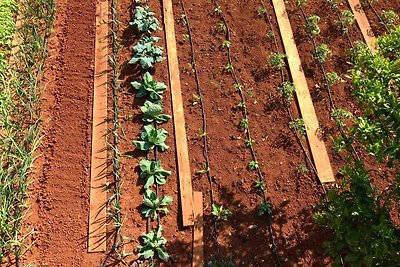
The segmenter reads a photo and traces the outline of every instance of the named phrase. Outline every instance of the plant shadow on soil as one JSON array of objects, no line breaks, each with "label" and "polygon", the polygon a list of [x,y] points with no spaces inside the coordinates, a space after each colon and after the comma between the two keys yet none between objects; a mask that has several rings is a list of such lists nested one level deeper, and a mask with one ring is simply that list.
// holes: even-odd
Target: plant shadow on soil
[{"label": "plant shadow on soil", "polygon": [[[279,266],[274,258],[271,247],[271,240],[267,230],[268,228],[267,220],[263,217],[258,216],[258,210],[252,209],[242,208],[233,210],[233,215],[225,222],[218,222],[219,236],[219,245],[220,255],[216,253],[217,249],[212,234],[212,229],[213,221],[209,211],[205,211],[204,215],[204,239],[205,261],[206,265],[214,259],[230,261],[236,264],[234,266]],[[326,266],[326,258],[321,250],[323,239],[329,234],[312,222],[313,209],[303,209],[300,213],[289,215],[282,211],[290,202],[290,200],[286,200],[273,209],[272,219],[277,249],[282,266],[293,266],[297,264],[304,265],[300,259],[306,259],[313,258],[312,263],[307,263],[306,266]],[[180,241],[169,240],[167,244],[167,250],[171,255],[171,263],[167,266],[177,266],[180,262],[173,254],[174,251],[191,251],[193,244]],[[224,207],[236,207],[240,206],[241,202],[235,199],[235,194],[230,187],[218,187],[219,201],[224,204]],[[296,227],[302,230],[288,237],[282,226],[293,220],[294,216],[296,219]],[[307,251],[307,255],[298,255],[302,251]],[[302,232],[307,233],[307,236],[301,236]],[[297,239],[302,241],[299,243],[295,243]],[[249,194],[255,194],[255,192],[249,192]],[[221,264],[220,266],[231,266]]]}]

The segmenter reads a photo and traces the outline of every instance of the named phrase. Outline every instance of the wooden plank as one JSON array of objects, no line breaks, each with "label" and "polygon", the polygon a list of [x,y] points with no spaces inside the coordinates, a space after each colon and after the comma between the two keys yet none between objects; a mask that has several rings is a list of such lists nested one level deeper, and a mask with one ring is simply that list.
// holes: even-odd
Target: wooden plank
[{"label": "wooden plank", "polygon": [[365,13],[363,10],[359,0],[348,0],[350,6],[355,16],[357,22],[361,31],[365,41],[372,52],[376,52],[376,39],[370,25]]},{"label": "wooden plank", "polygon": [[204,252],[203,229],[203,223],[204,225],[203,216],[203,196],[202,192],[194,192],[193,198],[194,206],[194,219],[193,242],[193,254],[192,267],[204,267]]},{"label": "wooden plank", "polygon": [[278,22],[279,27],[287,57],[291,74],[296,90],[296,94],[301,115],[304,121],[308,140],[313,158],[317,171],[322,183],[333,182],[335,181],[329,157],[324,143],[318,136],[319,125],[307,83],[306,78],[301,65],[301,61],[298,52],[297,47],[294,40],[293,33],[283,0],[272,0],[274,7]]},{"label": "wooden plank", "polygon": [[193,217],[193,194],[189,159],[183,105],[182,98],[178,60],[177,53],[172,4],[172,0],[163,0],[164,23],[165,27],[167,53],[168,61],[170,85],[172,100],[173,116],[175,136],[179,181],[183,226],[191,226],[194,224]]},{"label": "wooden plank", "polygon": [[94,80],[93,111],[92,142],[91,169],[90,202],[90,206],[88,244],[88,252],[102,252],[106,250],[106,209],[105,205],[107,200],[107,193],[105,189],[107,179],[106,175],[107,169],[107,146],[106,139],[107,125],[106,121],[107,117],[107,73],[108,61],[107,57],[108,49],[108,0],[98,0],[96,8],[96,22],[95,57]]}]

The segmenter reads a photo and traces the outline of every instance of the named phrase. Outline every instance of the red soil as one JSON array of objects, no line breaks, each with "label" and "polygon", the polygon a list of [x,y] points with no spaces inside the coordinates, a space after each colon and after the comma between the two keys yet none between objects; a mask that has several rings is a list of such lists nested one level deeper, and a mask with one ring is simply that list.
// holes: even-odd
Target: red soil
[{"label": "red soil", "polygon": [[[29,224],[38,231],[33,237],[35,242],[27,261],[56,266],[98,266],[105,255],[87,254],[86,241],[89,205],[89,170],[94,47],[95,1],[59,0],[55,28],[50,44],[47,77],[48,82],[43,108],[45,119],[50,120],[45,124],[42,156],[38,162],[38,178],[32,185],[32,213]],[[313,224],[312,215],[324,191],[313,174],[298,174],[297,165],[307,163],[295,137],[288,127],[289,118],[276,91],[281,78],[267,66],[270,54],[276,50],[266,34],[270,29],[263,17],[257,14],[259,1],[239,1],[219,0],[232,32],[233,63],[245,87],[251,129],[259,162],[267,181],[267,193],[274,207],[272,224],[284,266],[325,266],[330,263],[321,246],[328,233]],[[214,7],[209,0],[186,1],[188,16],[192,27],[196,56],[207,116],[211,171],[215,179],[214,188],[217,202],[234,213],[228,222],[218,223],[221,253],[241,266],[276,266],[271,251],[266,221],[256,214],[262,198],[252,188],[258,176],[246,168],[252,157],[244,144],[245,135],[237,128],[243,114],[236,107],[240,100],[233,86],[234,80],[222,70],[227,62],[226,52],[220,47],[224,37],[217,33],[218,17],[212,15]],[[123,235],[132,239],[125,249],[130,253],[139,243],[139,235],[146,231],[146,222],[137,209],[142,205],[142,182],[138,178],[138,162],[145,154],[135,152],[131,141],[137,138],[142,126],[139,107],[143,102],[136,98],[129,82],[137,78],[138,70],[126,63],[132,55],[132,47],[137,40],[128,23],[131,19],[132,0],[121,0],[119,5],[122,46],[118,58],[121,69],[121,91],[119,97],[121,124],[125,134],[118,147],[123,153],[133,156],[121,158],[123,187],[121,203],[124,220]],[[190,45],[183,35],[188,33],[181,21],[182,11],[179,0],[173,0],[183,94],[194,190],[204,192],[205,238],[205,255],[207,260],[216,255],[215,243],[211,235],[212,227],[209,186],[206,176],[194,174],[204,165],[203,150],[199,132],[202,127],[200,104],[194,104],[195,82],[190,64]],[[180,214],[172,122],[162,125],[171,135],[166,143],[172,147],[166,152],[159,155],[165,169],[174,171],[160,193],[175,197],[169,214],[163,217],[164,235],[169,241],[167,249],[171,255],[169,266],[189,266],[191,261],[191,230],[182,227]],[[316,109],[335,173],[344,162],[343,156],[334,152],[329,137],[337,135],[338,130],[329,114],[329,103],[326,93],[322,89],[322,76],[312,57],[312,46],[301,26],[304,22],[294,4],[287,4],[288,10]],[[332,23],[336,18],[331,10],[321,1],[313,0],[305,8],[307,15],[320,15],[322,33],[317,41],[326,43],[333,50],[334,56],[327,65],[328,70],[345,74],[347,69],[345,52],[351,47]],[[344,84],[335,88],[333,95],[337,105],[358,113],[356,102],[350,100],[349,86]],[[155,78],[168,84],[167,61],[157,64]],[[150,1],[151,6],[161,21],[161,1]],[[164,98],[165,113],[172,114],[170,95],[168,91]],[[265,1],[274,23],[275,36],[280,37],[270,1]],[[352,40],[362,40],[361,32],[355,26],[351,31]],[[362,155],[377,175],[382,173],[372,160]],[[135,260],[134,256],[127,259],[130,264]],[[159,36],[165,39],[162,32],[157,32]]]}]

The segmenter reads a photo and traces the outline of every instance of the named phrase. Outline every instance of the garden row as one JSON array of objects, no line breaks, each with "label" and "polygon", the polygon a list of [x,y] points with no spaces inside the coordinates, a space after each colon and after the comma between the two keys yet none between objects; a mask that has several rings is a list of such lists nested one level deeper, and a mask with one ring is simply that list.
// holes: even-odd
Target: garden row
[{"label": "garden row", "polygon": [[31,179],[30,174],[37,155],[35,154],[41,140],[41,117],[40,100],[43,87],[38,78],[42,75],[44,60],[46,56],[46,42],[52,26],[54,11],[53,1],[49,0],[33,1],[28,0],[22,1],[1,0],[0,5],[0,134],[0,156],[1,160],[0,183],[0,265],[18,265],[29,245],[29,238],[34,230],[23,226],[29,206],[28,195]]}]

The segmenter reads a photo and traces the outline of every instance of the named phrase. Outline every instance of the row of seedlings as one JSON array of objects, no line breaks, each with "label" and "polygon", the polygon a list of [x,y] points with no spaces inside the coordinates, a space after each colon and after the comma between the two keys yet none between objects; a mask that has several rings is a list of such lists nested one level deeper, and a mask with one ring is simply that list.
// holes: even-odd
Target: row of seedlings
[{"label": "row of seedlings", "polygon": [[[155,263],[157,257],[164,261],[168,261],[169,257],[165,247],[167,241],[162,234],[163,230],[160,217],[168,213],[168,207],[174,199],[170,196],[160,196],[158,188],[167,182],[167,177],[172,173],[163,168],[158,156],[159,153],[166,151],[169,147],[165,142],[168,136],[168,132],[159,126],[169,120],[172,117],[163,113],[163,103],[162,105],[163,94],[168,87],[162,82],[157,82],[152,75],[154,72],[155,64],[164,60],[163,53],[163,48],[156,44],[161,39],[153,35],[156,31],[161,30],[158,19],[155,17],[155,13],[151,11],[147,1],[136,0],[134,20],[130,24],[140,33],[140,38],[137,44],[133,48],[134,55],[128,64],[137,64],[141,67],[142,79],[131,83],[132,87],[136,90],[136,97],[145,99],[144,105],[141,107],[142,115],[142,120],[144,124],[139,140],[134,140],[133,143],[136,149],[147,152],[147,157],[139,161],[140,173],[140,178],[143,182],[143,205],[140,210],[147,221],[147,231],[141,235],[141,245],[137,246],[139,258]],[[156,227],[152,226],[154,221],[156,221]]]},{"label": "row of seedlings", "polygon": [[41,98],[43,90],[41,79],[45,70],[44,65],[47,54],[47,40],[50,35],[53,24],[55,11],[53,0],[26,0],[22,1],[0,0],[0,123],[0,156],[1,160],[0,179],[0,266],[21,266],[21,259],[30,247],[30,235],[35,231],[29,227],[24,226],[24,220],[28,214],[27,209],[29,208],[28,197],[32,167],[37,157],[37,149],[40,145],[42,133],[42,119]]},{"label": "row of seedlings", "polygon": [[114,182],[108,185],[108,189],[112,194],[107,201],[107,205],[109,208],[107,214],[107,220],[113,222],[112,237],[112,245],[111,250],[107,254],[103,261],[101,266],[108,266],[111,259],[115,262],[125,262],[125,258],[129,254],[125,253],[124,244],[124,237],[122,233],[123,218],[121,210],[121,192],[123,182],[121,176],[121,152],[119,148],[121,125],[119,118],[120,111],[119,104],[119,97],[120,85],[118,79],[120,75],[118,60],[118,56],[120,45],[118,35],[120,22],[118,16],[118,0],[111,0],[111,42],[112,52],[109,58],[109,61],[112,68],[112,79],[111,83],[112,93],[112,124],[110,134],[111,143],[107,143],[108,147],[112,152],[111,160],[112,164],[112,175],[114,178]]},{"label": "row of seedlings", "polygon": [[191,66],[193,70],[197,91],[196,100],[200,105],[202,116],[202,129],[200,129],[200,136],[203,142],[203,154],[205,162],[202,170],[198,171],[199,174],[206,174],[208,179],[210,196],[212,220],[213,222],[212,236],[216,250],[216,255],[212,262],[216,264],[221,261],[223,261],[218,240],[218,221],[226,221],[233,213],[222,205],[217,204],[214,195],[214,191],[213,187],[214,181],[211,170],[209,154],[209,151],[207,119],[203,96],[203,92],[200,81],[195,53],[194,40],[190,23],[184,0],[181,0],[181,5],[183,13],[181,17],[183,23],[187,30],[187,38],[190,44],[190,48]]},{"label": "row of seedlings", "polygon": [[[352,113],[342,108],[338,108],[335,103],[332,93],[332,88],[345,80],[336,72],[328,72],[326,69],[325,64],[329,58],[334,55],[328,45],[323,43],[318,45],[315,37],[321,34],[321,30],[319,25],[320,17],[316,15],[314,15],[307,17],[303,7],[306,5],[307,0],[296,0],[296,5],[299,9],[306,24],[305,24],[304,28],[307,35],[311,41],[314,50],[313,57],[320,69],[323,76],[325,89],[328,95],[330,106],[330,116],[335,122],[339,130],[341,136],[335,140],[335,148],[339,151],[345,148],[349,148],[353,155],[358,160],[360,160],[359,154],[352,143],[350,137],[348,137],[345,129],[346,125],[345,121],[353,118]],[[339,15],[338,22],[341,26],[343,32],[347,34],[349,27],[355,24],[355,18],[353,13],[349,10],[344,10]],[[335,10],[337,10],[337,2],[333,0],[327,0],[328,4]]]},{"label": "row of seedlings", "polygon": [[[295,87],[293,83],[290,79],[290,75],[285,61],[286,55],[279,50],[278,39],[274,29],[270,13],[264,1],[260,0],[260,5],[257,11],[259,15],[264,16],[268,25],[269,30],[267,33],[267,37],[273,40],[274,50],[270,56],[268,64],[269,67],[280,73],[281,83],[277,90],[281,97],[283,104],[289,117],[289,127],[296,139],[305,157],[306,161],[319,180],[319,176],[315,166],[302,139],[305,138],[306,134],[304,120],[300,118],[295,118],[291,108],[292,108],[294,99]],[[299,164],[297,167],[297,173],[308,173],[309,171],[307,164]]]},{"label": "row of seedlings", "polygon": [[242,111],[243,117],[238,126],[244,131],[246,137],[245,142],[245,146],[249,149],[252,159],[248,164],[248,171],[256,171],[259,179],[255,181],[254,186],[257,191],[257,195],[260,194],[262,198],[258,211],[259,216],[265,216],[267,224],[268,231],[270,238],[272,252],[275,258],[276,266],[281,266],[281,260],[278,251],[277,244],[275,238],[275,232],[272,226],[272,217],[273,207],[267,196],[266,180],[260,167],[254,147],[255,142],[252,138],[249,117],[246,102],[246,97],[244,91],[243,84],[236,72],[232,59],[233,55],[232,50],[232,44],[230,28],[227,19],[226,19],[221,7],[216,0],[212,1],[214,8],[214,13],[221,21],[218,27],[218,31],[225,35],[225,39],[222,43],[222,48],[226,50],[227,59],[228,61],[224,68],[225,71],[231,75],[234,82],[234,88],[238,93],[241,100],[237,107]]},{"label": "row of seedlings", "polygon": [[378,2],[378,0],[363,0],[360,5],[364,8],[369,8],[378,19],[380,24],[383,26],[386,31],[386,32],[390,32],[390,30],[394,28],[399,20],[399,16],[395,11],[391,10],[383,10],[380,14],[375,7],[375,6]]}]

